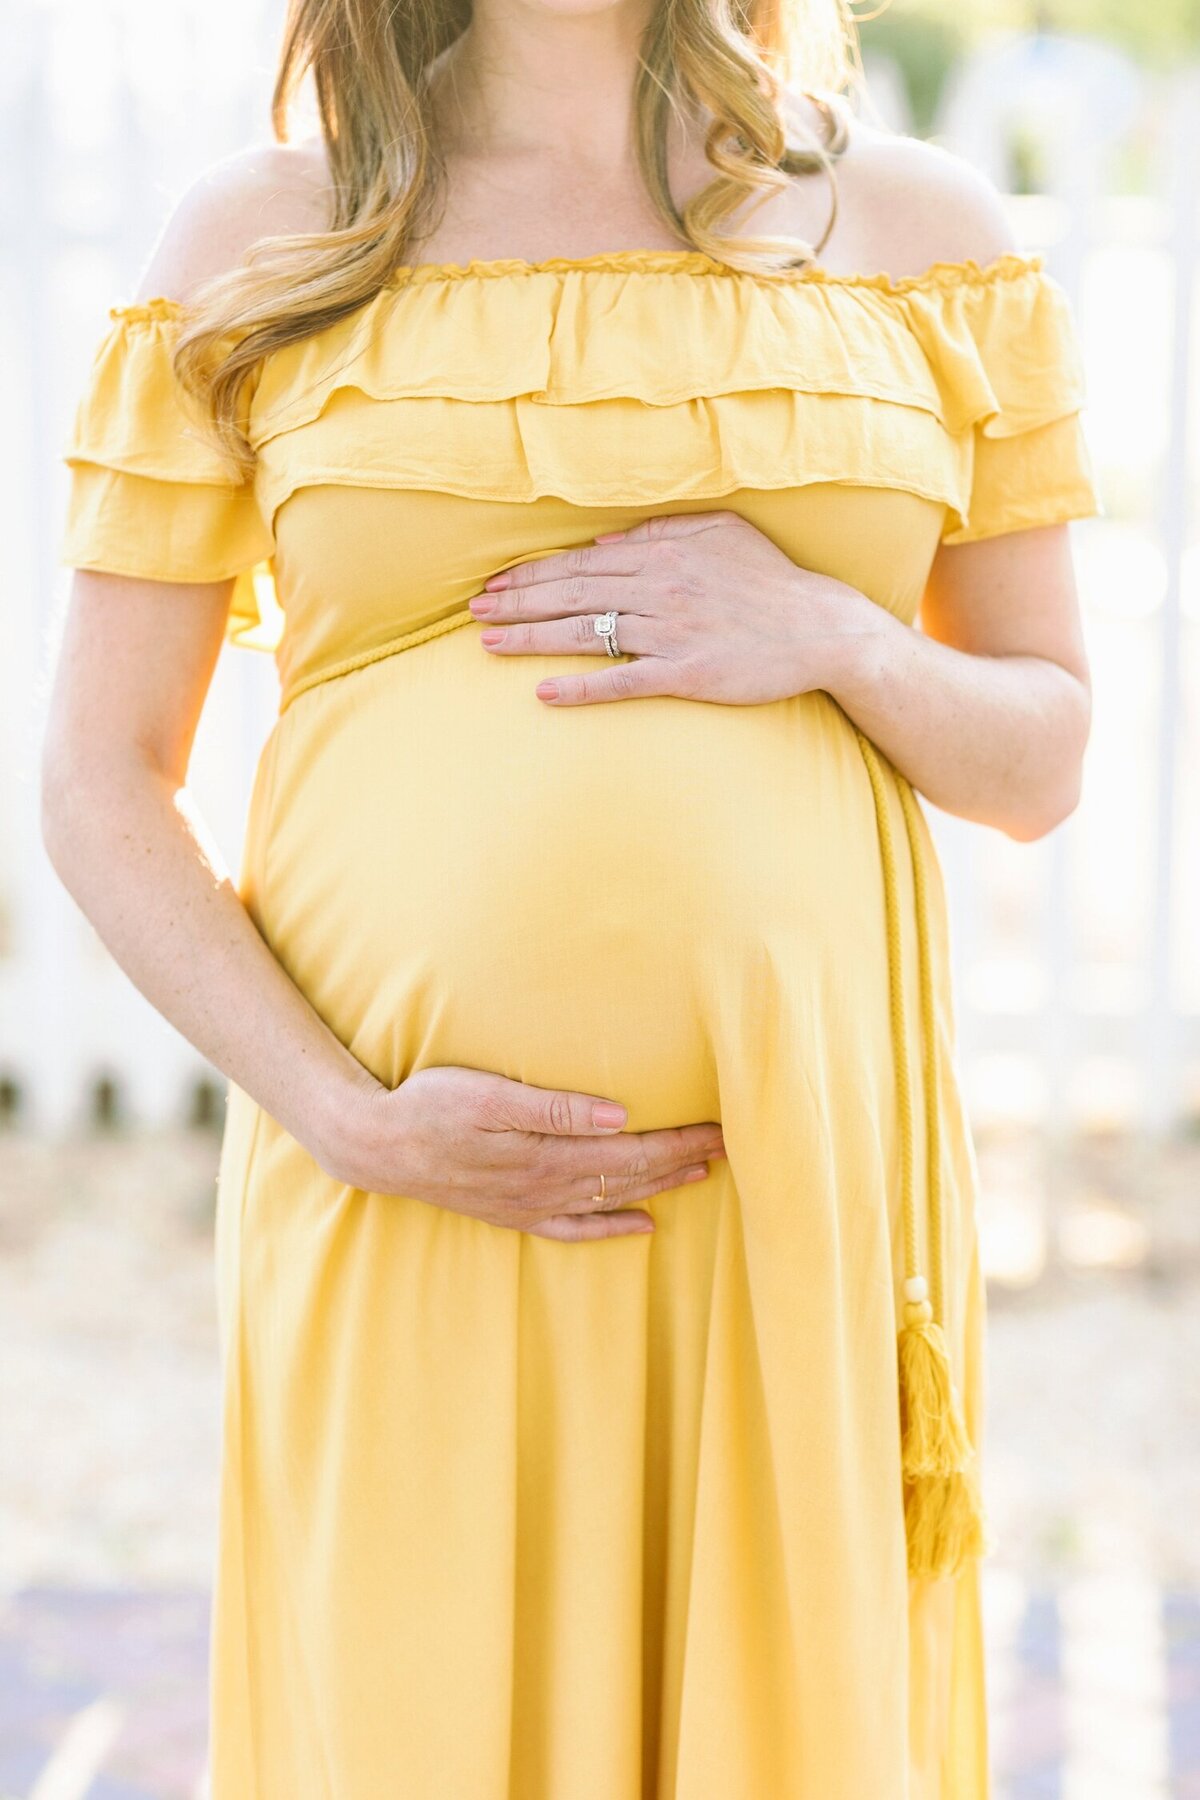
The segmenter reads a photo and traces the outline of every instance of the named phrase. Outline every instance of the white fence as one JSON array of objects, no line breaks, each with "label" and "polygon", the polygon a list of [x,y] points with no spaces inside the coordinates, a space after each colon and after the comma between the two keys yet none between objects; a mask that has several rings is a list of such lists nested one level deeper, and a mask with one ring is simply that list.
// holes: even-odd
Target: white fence
[{"label": "white fence", "polygon": [[[1015,129],[1041,138],[1047,191],[1011,202],[1022,244],[1040,250],[1075,301],[1090,371],[1089,424],[1107,515],[1073,527],[1095,677],[1096,724],[1083,806],[1061,831],[1031,847],[940,817],[934,820],[952,890],[963,1067],[976,1116],[1030,1116],[1056,1127],[1083,1120],[1164,1127],[1194,1108],[1200,1047],[1200,952],[1188,921],[1200,915],[1200,828],[1185,777],[1199,766],[1194,695],[1200,668],[1200,555],[1192,449],[1197,411],[1196,177],[1200,164],[1200,110],[1194,76],[1142,87],[1104,52],[1017,38],[971,65],[949,92],[941,137],[1005,176],[995,150]],[[128,295],[175,193],[209,161],[253,139],[263,140],[277,20],[274,9],[60,2],[24,11],[11,58],[0,67],[0,349],[9,408],[0,496],[0,796],[0,1100],[49,1131],[83,1121],[101,1083],[116,1091],[127,1114],[152,1121],[179,1115],[191,1084],[219,1079],[133,989],[57,882],[42,851],[37,821],[37,766],[45,703],[70,573],[56,566],[66,482],[58,457],[106,306]],[[277,686],[268,657],[226,648],[199,734],[192,784],[233,869],[258,748],[272,720]],[[1143,146],[1152,167],[1147,192],[1112,196],[1116,153],[1130,140]],[[884,70],[876,93],[896,93]]]}]

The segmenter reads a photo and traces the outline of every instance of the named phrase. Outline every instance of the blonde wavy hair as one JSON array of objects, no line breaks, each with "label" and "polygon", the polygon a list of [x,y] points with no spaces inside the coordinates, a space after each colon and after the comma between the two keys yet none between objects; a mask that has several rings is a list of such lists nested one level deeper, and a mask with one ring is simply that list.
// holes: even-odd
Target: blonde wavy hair
[{"label": "blonde wavy hair", "polygon": [[[332,223],[327,231],[265,236],[250,246],[240,266],[198,285],[185,307],[174,353],[175,374],[198,400],[239,476],[248,478],[255,464],[241,409],[242,385],[266,355],[329,326],[370,301],[400,268],[414,235],[425,238],[443,189],[445,171],[431,96],[431,68],[471,23],[470,0],[291,0],[270,110],[275,139],[286,144],[298,90],[311,73],[332,186]],[[836,101],[863,79],[853,0],[660,0],[642,38],[635,80],[636,146],[643,178],[658,213],[688,245],[743,271],[770,275],[812,261],[826,241],[837,215],[836,160],[847,146],[846,120]],[[722,238],[720,222],[750,196],[754,210],[797,175],[824,171],[830,179],[832,208],[817,245],[777,236]],[[668,113],[699,108],[710,117],[703,146],[715,178],[680,210],[669,190],[667,164]],[[826,125],[824,142],[790,142],[789,85],[800,74]]]}]

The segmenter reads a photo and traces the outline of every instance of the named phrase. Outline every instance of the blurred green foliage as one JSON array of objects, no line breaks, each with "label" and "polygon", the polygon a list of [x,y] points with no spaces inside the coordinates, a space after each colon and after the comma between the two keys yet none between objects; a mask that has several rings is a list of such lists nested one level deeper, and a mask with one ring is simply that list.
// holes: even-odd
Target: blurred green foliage
[{"label": "blurred green foliage", "polygon": [[1105,39],[1148,65],[1164,67],[1175,59],[1200,54],[1200,0],[1012,0],[893,0],[875,14],[876,0],[866,0],[859,14],[859,34],[864,53],[892,58],[903,73],[918,132],[930,128],[945,75],[957,57],[982,38],[1001,32],[1024,32],[1037,29],[1084,33]]}]

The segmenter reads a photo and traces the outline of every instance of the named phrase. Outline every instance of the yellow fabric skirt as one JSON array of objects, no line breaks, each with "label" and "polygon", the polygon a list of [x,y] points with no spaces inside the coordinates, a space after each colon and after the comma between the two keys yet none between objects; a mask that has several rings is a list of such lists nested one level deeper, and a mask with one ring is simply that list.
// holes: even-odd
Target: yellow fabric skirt
[{"label": "yellow fabric skirt", "polygon": [[[569,1245],[498,1228],[409,1198],[342,1187],[237,1087],[231,1087],[218,1197],[218,1288],[225,1370],[225,1436],[212,1662],[214,1800],[710,1800],[980,1800],[988,1793],[978,1566],[937,1582],[907,1576],[897,1413],[898,1136],[883,886],[872,793],[851,723],[824,693],[742,708],[665,697],[555,712],[532,695],[543,674],[597,666],[589,658],[488,658],[469,623],[300,691],[276,721],[257,771],[240,892],[281,965],[359,1060],[389,1087],[419,1068],[453,1063],[620,1099],[634,1131],[716,1118],[728,1149],[706,1181],[652,1198],[653,1235]],[[972,1437],[979,1442],[983,1300],[973,1223],[974,1168],[952,1074],[942,887],[921,819],[931,894],[944,1149],[947,1331]],[[911,907],[904,908],[902,955],[916,966]],[[895,785],[888,790],[898,846],[905,838]],[[910,1059],[923,1057],[914,1005]]]}]

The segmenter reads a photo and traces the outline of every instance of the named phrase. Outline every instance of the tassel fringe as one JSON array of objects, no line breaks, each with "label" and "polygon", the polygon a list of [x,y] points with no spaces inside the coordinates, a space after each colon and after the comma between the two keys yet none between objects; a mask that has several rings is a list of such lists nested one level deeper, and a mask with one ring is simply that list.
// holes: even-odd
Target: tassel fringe
[{"label": "tassel fringe", "polygon": [[989,1547],[974,1456],[953,1379],[944,1335],[927,1301],[908,1302],[898,1344],[905,1521],[909,1570],[912,1575],[941,1576],[956,1573],[968,1559],[984,1555]]},{"label": "tassel fringe", "polygon": [[976,1473],[973,1466],[945,1477],[924,1477],[905,1485],[905,1524],[908,1547],[908,1566],[910,1575],[938,1578],[957,1574],[971,1559],[984,1557],[991,1545],[984,1519]]},{"label": "tassel fringe", "polygon": [[899,1368],[903,1471],[906,1479],[930,1476],[944,1477],[963,1467],[971,1451],[952,1377],[943,1329],[933,1319],[928,1301],[906,1306],[906,1323],[899,1337]]}]

